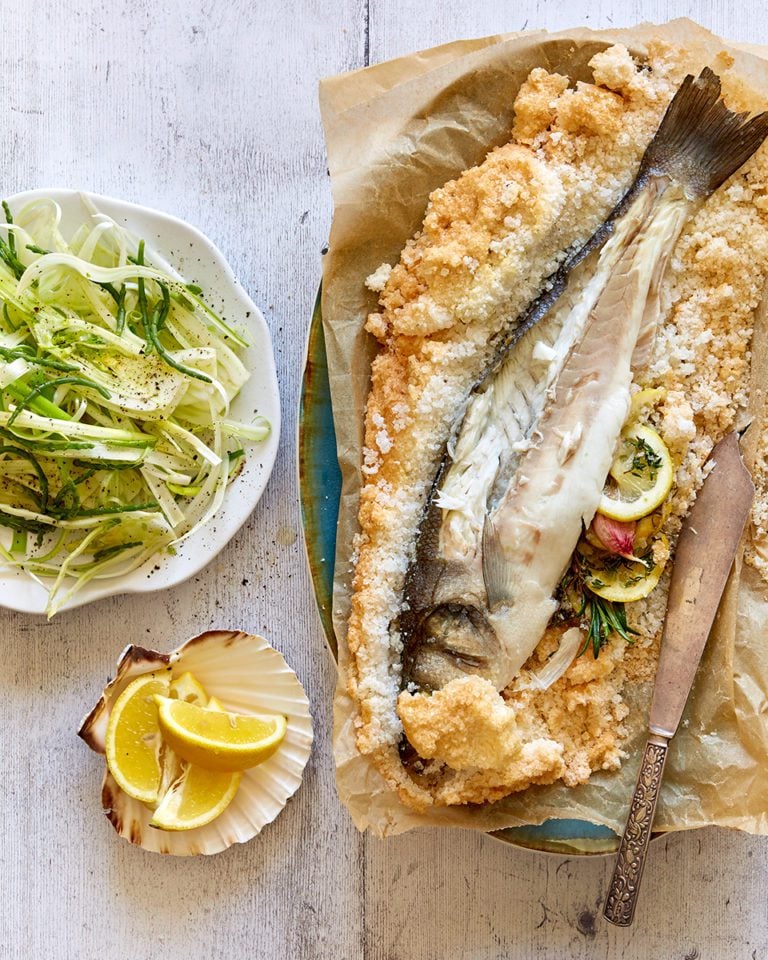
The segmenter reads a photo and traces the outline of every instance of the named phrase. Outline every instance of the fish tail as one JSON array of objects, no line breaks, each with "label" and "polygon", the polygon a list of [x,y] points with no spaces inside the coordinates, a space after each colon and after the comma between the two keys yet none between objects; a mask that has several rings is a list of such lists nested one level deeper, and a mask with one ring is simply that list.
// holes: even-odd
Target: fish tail
[{"label": "fish tail", "polygon": [[728,109],[722,100],[720,79],[709,67],[705,67],[697,78],[688,74],[670,103],[655,136],[644,154],[638,179],[649,176],[665,176],[681,185],[690,199],[703,199],[713,192],[753,155],[768,135],[768,111],[749,118],[749,113],[736,113]]},{"label": "fish tail", "polygon": [[712,193],[754,154],[768,134],[768,111],[749,118],[748,113],[734,113],[721,101],[721,80],[708,66],[697,77],[687,76],[671,101],[653,139],[647,147],[635,180],[604,221],[583,245],[569,254],[557,270],[548,278],[544,291],[529,306],[517,324],[506,329],[498,339],[493,371],[513,345],[545,315],[565,289],[570,272],[590,254],[600,248],[613,231],[616,223],[626,212],[651,179],[664,178],[679,183],[690,200],[703,199]]}]

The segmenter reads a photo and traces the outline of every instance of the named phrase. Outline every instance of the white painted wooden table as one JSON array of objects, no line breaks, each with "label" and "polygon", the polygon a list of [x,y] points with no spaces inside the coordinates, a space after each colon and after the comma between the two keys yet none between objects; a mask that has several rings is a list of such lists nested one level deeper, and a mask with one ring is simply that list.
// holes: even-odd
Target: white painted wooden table
[{"label": "white painted wooden table", "polygon": [[[0,959],[140,960],[199,958],[301,960],[452,960],[456,958],[638,958],[744,960],[768,956],[768,841],[714,830],[674,837],[655,845],[647,866],[645,895],[631,931],[610,930],[599,916],[611,864],[604,860],[566,860],[517,850],[468,832],[421,832],[384,842],[358,836],[335,797],[329,741],[334,673],[315,611],[300,538],[294,434],[304,341],[331,213],[316,95],[317,78],[444,41],[530,27],[615,26],[686,15],[733,39],[767,42],[768,15],[758,0],[514,0],[70,0],[0,0],[2,111],[0,162],[3,195],[36,186],[82,187],[165,209],[196,224],[219,245],[268,319],[274,337],[285,421],[282,448],[268,491],[247,526],[217,560],[190,583],[153,597],[110,599],[52,622],[0,611],[0,702],[2,841],[0,848]],[[75,736],[76,727],[128,641],[165,647],[216,624],[264,633],[284,652],[307,687],[317,722],[317,744],[304,785],[282,816],[255,841],[211,859],[178,861],[145,854],[117,838],[99,810],[100,763]]]}]

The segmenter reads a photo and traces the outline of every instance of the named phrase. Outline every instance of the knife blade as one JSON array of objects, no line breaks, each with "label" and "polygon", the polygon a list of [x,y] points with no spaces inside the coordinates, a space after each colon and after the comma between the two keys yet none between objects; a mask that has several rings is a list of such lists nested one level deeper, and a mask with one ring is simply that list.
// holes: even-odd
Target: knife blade
[{"label": "knife blade", "polygon": [[676,732],[748,518],[755,491],[754,485],[741,457],[737,433],[731,433],[714,448],[709,460],[713,465],[681,530],[676,549],[660,656],[649,720],[649,731],[670,739]]},{"label": "knife blade", "polygon": [[676,732],[744,530],[756,490],[740,453],[738,436],[734,431],[716,445],[708,460],[709,472],[683,525],[678,541],[670,585],[660,656],[649,719],[649,736],[645,749],[631,806],[604,909],[605,918],[616,925],[627,926],[632,923],[666,759],[669,740]]}]

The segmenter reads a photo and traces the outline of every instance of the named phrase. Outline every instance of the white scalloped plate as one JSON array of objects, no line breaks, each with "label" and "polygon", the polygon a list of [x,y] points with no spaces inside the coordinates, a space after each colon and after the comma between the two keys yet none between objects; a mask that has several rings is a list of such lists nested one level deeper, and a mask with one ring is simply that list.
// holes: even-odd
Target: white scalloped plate
[{"label": "white scalloped plate", "polygon": [[[266,440],[250,448],[243,469],[232,484],[216,517],[176,547],[176,555],[153,556],[141,567],[119,579],[88,582],[63,609],[69,609],[112,595],[151,592],[177,585],[197,573],[220,552],[252,513],[266,486],[276,457],[280,430],[280,402],[270,334],[262,314],[239,284],[223,255],[200,231],[179,219],[150,208],[99,195],[86,194],[98,209],[142,239],[168,261],[187,281],[199,284],[208,303],[238,329],[242,330],[250,345],[241,355],[251,376],[232,406],[232,417],[250,421],[255,411],[269,419],[272,431]],[[47,589],[23,572],[0,567],[0,605],[25,613],[45,613]],[[34,199],[52,197],[62,208],[62,230],[66,237],[88,214],[81,201],[83,192],[59,189],[39,189],[7,197],[12,212]]]},{"label": "white scalloped plate", "polygon": [[80,727],[79,734],[94,751],[102,754],[110,708],[133,677],[170,665],[173,679],[188,671],[198,679],[209,695],[218,697],[225,709],[244,714],[262,711],[283,714],[289,718],[286,736],[278,751],[264,763],[245,771],[235,799],[217,819],[205,826],[182,832],[167,832],[149,826],[152,810],[125,794],[106,770],[102,786],[102,804],[106,815],[121,836],[149,851],[180,856],[217,854],[233,844],[249,841],[277,816],[300,785],[304,768],[310,755],[313,736],[308,700],[298,679],[280,654],[261,637],[237,631],[210,631],[192,639],[167,655],[130,645],[122,652],[115,677],[107,686],[101,698]]}]

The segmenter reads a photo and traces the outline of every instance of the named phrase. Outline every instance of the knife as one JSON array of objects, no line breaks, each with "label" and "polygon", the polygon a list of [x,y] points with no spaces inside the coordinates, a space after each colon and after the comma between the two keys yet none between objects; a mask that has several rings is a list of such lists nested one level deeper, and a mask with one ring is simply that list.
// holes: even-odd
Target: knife
[{"label": "knife", "polygon": [[683,525],[678,541],[671,580],[659,662],[649,720],[649,733],[634,794],[604,908],[604,917],[614,925],[629,926],[633,919],[669,743],[677,729],[749,515],[755,490],[751,477],[742,460],[737,433],[733,432],[715,446],[708,460],[711,468]]}]

